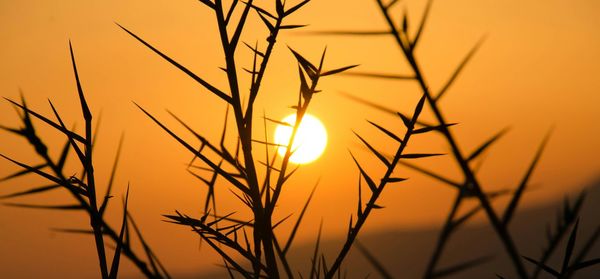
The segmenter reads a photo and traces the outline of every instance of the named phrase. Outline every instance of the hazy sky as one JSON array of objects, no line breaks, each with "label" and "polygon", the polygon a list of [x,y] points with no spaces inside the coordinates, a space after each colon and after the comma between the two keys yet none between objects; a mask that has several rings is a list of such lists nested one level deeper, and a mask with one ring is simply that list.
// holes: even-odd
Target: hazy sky
[{"label": "hazy sky", "polygon": [[[197,216],[205,189],[184,170],[190,156],[132,105],[134,100],[183,133],[163,109],[170,109],[211,139],[218,140],[225,104],[120,30],[113,22],[124,25],[205,78],[225,89],[226,78],[218,68],[224,64],[213,16],[197,1],[134,0],[128,1],[0,1],[0,95],[17,99],[21,88],[31,107],[50,115],[46,99],[50,98],[68,121],[82,125],[68,52],[68,39],[73,42],[83,85],[94,113],[102,113],[96,172],[107,179],[120,133],[125,132],[125,144],[116,193],[121,193],[128,181],[132,184],[130,207],[168,267],[185,273],[212,265],[213,260],[203,260],[208,249],[198,254],[198,240],[186,229],[163,223],[160,215],[177,209]],[[465,152],[472,149],[499,130],[510,125],[510,132],[488,155],[479,177],[492,189],[515,187],[548,128],[555,126],[553,137],[533,179],[536,187],[525,199],[525,207],[553,200],[575,191],[599,174],[600,136],[600,93],[600,2],[589,0],[534,1],[448,0],[434,2],[430,20],[417,53],[431,87],[437,91],[472,45],[485,35],[487,40],[441,104],[449,121],[461,123],[454,130]],[[318,220],[324,219],[326,233],[341,233],[356,202],[356,181],[358,174],[348,154],[349,148],[374,172],[382,170],[359,145],[351,130],[358,132],[390,154],[390,143],[365,122],[365,118],[399,129],[402,122],[344,98],[339,92],[360,96],[404,112],[410,111],[418,97],[417,87],[409,82],[384,82],[348,77],[334,77],[325,79],[310,111],[327,125],[330,142],[321,160],[303,167],[285,191],[277,219],[298,210],[317,179],[321,181],[301,238],[313,237]],[[48,213],[0,206],[0,266],[6,271],[35,277],[55,268],[63,273],[70,259],[80,259],[77,269],[95,275],[96,266],[91,238],[51,233],[48,228],[86,227],[85,217],[80,214]],[[307,35],[301,31],[288,31],[281,36],[257,106],[271,118],[281,118],[292,112],[287,107],[295,102],[298,84],[296,63],[286,44],[317,61],[324,47],[328,46],[326,69],[359,63],[361,70],[403,74],[409,70],[390,38],[345,38]],[[450,189],[402,169],[398,173],[413,179],[387,190],[381,203],[387,207],[369,220],[368,229],[437,225],[450,205]],[[372,0],[316,0],[290,19],[289,24],[310,24],[305,30],[376,30],[386,27]],[[27,143],[0,132],[0,153],[28,162],[36,163]],[[435,136],[426,136],[410,145],[413,152],[448,152],[447,146]],[[255,14],[243,40],[264,47],[267,34]],[[420,164],[459,179],[450,158],[420,160]],[[406,6],[413,26],[420,19],[424,1],[408,0],[398,6],[398,19]],[[0,183],[0,195],[43,183],[37,178]],[[13,110],[6,102],[0,105],[0,124],[10,126],[18,123]],[[22,200],[28,202],[58,202],[70,198],[63,192]],[[240,204],[223,189],[222,211],[240,211]],[[247,49],[239,49],[241,66],[250,66],[252,61]],[[0,161],[0,177],[18,170],[5,161]],[[45,129],[52,141],[55,155],[63,140]],[[47,262],[38,268],[24,268],[34,262]],[[80,278],[75,271],[60,278]],[[113,216],[122,209],[115,202]],[[271,1],[256,1],[267,8]],[[257,135],[262,135],[262,125],[257,125]]]}]

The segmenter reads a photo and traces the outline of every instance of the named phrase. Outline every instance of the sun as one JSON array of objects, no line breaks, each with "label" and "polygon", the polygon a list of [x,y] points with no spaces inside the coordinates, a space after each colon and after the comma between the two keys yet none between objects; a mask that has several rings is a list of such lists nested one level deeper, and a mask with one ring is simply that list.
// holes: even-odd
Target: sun
[{"label": "sun", "polygon": [[[325,127],[319,119],[309,114],[305,114],[303,117],[297,132],[295,138],[292,148],[293,153],[289,160],[294,163],[299,164],[304,164],[312,162],[321,156],[324,151],[327,144],[327,133]],[[278,149],[279,156],[285,156],[286,148],[285,148],[289,143],[293,128],[286,125],[279,124],[276,128],[274,136],[274,140],[276,144],[281,145]],[[282,122],[294,125],[296,121],[296,113],[283,118]]]}]

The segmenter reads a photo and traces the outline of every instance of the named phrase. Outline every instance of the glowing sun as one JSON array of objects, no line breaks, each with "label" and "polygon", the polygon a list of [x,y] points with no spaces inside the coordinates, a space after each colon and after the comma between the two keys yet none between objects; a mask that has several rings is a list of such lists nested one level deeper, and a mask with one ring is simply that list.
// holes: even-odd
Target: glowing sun
[{"label": "glowing sun", "polygon": [[[317,159],[323,152],[327,144],[327,133],[324,126],[319,119],[306,113],[303,117],[296,134],[294,142],[292,146],[292,154],[290,158],[290,161],[297,164],[303,164],[311,162]],[[274,138],[276,144],[281,145],[278,149],[279,156],[285,156],[286,148],[285,148],[289,143],[293,127],[279,124],[276,128]],[[287,123],[293,126],[296,121],[296,113],[283,118],[282,122]]]}]

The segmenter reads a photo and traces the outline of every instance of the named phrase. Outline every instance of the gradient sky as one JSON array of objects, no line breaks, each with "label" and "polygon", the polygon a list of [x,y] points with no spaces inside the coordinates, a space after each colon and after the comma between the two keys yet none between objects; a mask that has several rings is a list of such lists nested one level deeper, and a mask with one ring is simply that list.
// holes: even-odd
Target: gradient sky
[{"label": "gradient sky", "polygon": [[[0,95],[15,99],[22,88],[30,106],[50,116],[46,98],[50,98],[68,121],[82,125],[68,52],[68,39],[73,42],[82,82],[94,113],[103,112],[96,168],[98,175],[108,177],[120,133],[125,132],[125,146],[115,194],[122,192],[128,181],[133,185],[129,207],[170,269],[185,273],[211,266],[214,262],[205,248],[198,254],[198,240],[186,229],[161,222],[161,215],[177,209],[197,216],[205,189],[184,170],[190,156],[132,105],[135,101],[183,133],[163,109],[170,109],[211,139],[217,140],[226,105],[119,29],[113,22],[122,24],[200,75],[224,88],[226,80],[219,67],[224,64],[212,14],[196,1],[18,1],[0,0]],[[473,44],[485,35],[487,40],[441,104],[449,121],[461,123],[454,130],[464,151],[470,150],[499,130],[510,125],[512,131],[487,155],[480,177],[492,190],[515,186],[549,127],[556,129],[533,179],[536,189],[525,197],[525,207],[552,201],[574,192],[600,174],[600,125],[600,77],[600,2],[588,0],[534,1],[455,0],[435,2],[427,28],[417,53],[431,87],[439,88]],[[317,179],[321,181],[301,238],[314,237],[319,219],[324,218],[326,233],[337,234],[345,230],[347,217],[355,209],[357,172],[347,152],[350,148],[374,172],[381,171],[352,134],[352,129],[390,153],[389,144],[364,119],[400,128],[398,120],[344,98],[339,92],[357,95],[408,113],[418,97],[417,87],[409,82],[385,82],[341,76],[325,79],[310,111],[327,125],[330,143],[322,158],[304,167],[287,188],[277,218],[298,210]],[[0,206],[0,266],[10,274],[37,275],[56,269],[62,274],[71,259],[81,259],[76,269],[60,278],[79,278],[78,271],[95,275],[96,265],[91,238],[51,233],[47,228],[84,227],[87,223],[83,215],[41,212]],[[292,112],[287,107],[295,101],[298,86],[296,62],[286,46],[290,46],[316,61],[326,45],[328,49],[326,69],[359,63],[361,70],[401,74],[409,71],[391,38],[347,38],[309,35],[302,31],[288,31],[281,36],[257,106],[271,118],[281,118]],[[399,175],[413,178],[403,184],[388,188],[381,203],[387,207],[369,220],[368,230],[438,225],[451,202],[450,189],[402,169]],[[316,0],[288,21],[292,24],[310,24],[304,31],[331,30],[377,30],[385,27],[373,0]],[[5,133],[0,133],[0,152],[22,161],[36,163],[27,143]],[[436,136],[427,136],[411,144],[411,151],[447,153],[447,147]],[[423,159],[420,163],[453,177],[458,176],[450,158]],[[243,40],[264,46],[266,34],[256,15]],[[404,5],[412,22],[419,21],[425,1],[411,0],[399,5],[398,18]],[[41,183],[38,179],[26,179],[0,184],[0,195]],[[6,102],[0,104],[0,124],[10,126],[18,123],[13,110]],[[57,202],[70,198],[63,192],[21,200],[27,202]],[[222,191],[222,211],[239,211],[240,204]],[[0,177],[18,170],[5,161],[0,161]],[[244,66],[251,66],[250,53],[241,49],[239,58]],[[56,146],[62,145],[62,139],[42,128]],[[29,268],[32,262],[42,262],[39,268]],[[113,216],[122,209],[113,203]],[[256,135],[263,135],[259,124]],[[261,6],[270,1],[256,1]]]}]

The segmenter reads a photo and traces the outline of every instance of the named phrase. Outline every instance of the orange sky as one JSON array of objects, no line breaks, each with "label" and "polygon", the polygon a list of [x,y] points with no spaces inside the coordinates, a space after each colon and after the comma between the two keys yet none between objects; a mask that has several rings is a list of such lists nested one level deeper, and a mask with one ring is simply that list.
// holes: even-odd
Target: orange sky
[{"label": "orange sky", "polygon": [[[50,97],[69,122],[80,119],[67,45],[69,37],[73,42],[83,85],[94,113],[102,112],[103,118],[97,155],[97,172],[107,177],[120,133],[125,130],[126,138],[116,193],[122,191],[129,180],[132,184],[131,209],[169,267],[186,272],[211,265],[212,261],[200,262],[204,254],[197,253],[197,241],[188,230],[161,222],[161,215],[177,209],[197,215],[205,189],[186,173],[185,164],[191,157],[138,110],[131,101],[135,101],[171,125],[178,127],[163,109],[170,109],[213,140],[218,139],[225,105],[181,73],[120,30],[113,22],[124,25],[205,78],[225,88],[225,77],[218,68],[224,64],[212,15],[196,1],[112,1],[0,1],[0,90],[2,96],[17,98],[19,87],[23,90],[31,107],[50,115],[46,99]],[[600,117],[600,32],[600,1],[569,1],[478,1],[456,0],[435,2],[427,29],[417,53],[431,87],[438,89],[472,45],[485,34],[487,38],[481,50],[443,101],[442,106],[449,121],[461,123],[453,129],[467,152],[500,129],[510,125],[511,131],[488,155],[480,178],[497,189],[516,185],[546,131],[554,124],[555,131],[533,180],[540,188],[525,197],[525,206],[532,206],[574,191],[599,174],[600,133],[597,121]],[[393,127],[401,122],[342,97],[338,92],[347,92],[408,112],[414,104],[419,92],[411,82],[385,82],[347,77],[333,77],[325,80],[309,111],[327,125],[330,143],[322,158],[313,164],[305,166],[287,188],[277,216],[281,217],[298,210],[315,182],[320,178],[321,182],[301,238],[312,237],[319,219],[324,218],[326,233],[338,233],[345,229],[347,217],[355,207],[357,172],[347,152],[348,147],[366,164],[373,161],[351,134],[355,130],[382,148],[390,145],[363,120],[368,119]],[[316,61],[324,47],[328,47],[326,69],[360,63],[362,70],[402,74],[409,72],[392,40],[384,38],[343,38],[323,36],[308,36],[300,31],[288,31],[280,39],[256,109],[273,118],[282,118],[291,112],[287,107],[295,101],[298,84],[296,64],[286,44]],[[78,268],[96,271],[90,238],[50,233],[48,228],[86,226],[84,216],[17,209],[1,206],[0,211],[0,246],[19,251],[15,256],[0,250],[0,262],[15,273],[34,260],[51,262],[59,270],[66,262],[52,257],[56,252],[85,259]],[[413,227],[439,223],[450,204],[450,190],[410,172],[400,171],[400,175],[414,178],[403,184],[388,188],[381,203],[388,208],[374,215],[366,229],[374,230],[389,227]],[[293,24],[311,24],[306,30],[354,29],[369,30],[385,27],[372,0],[316,0],[289,20]],[[35,162],[27,144],[5,133],[0,133],[0,152],[22,161]],[[412,143],[411,150],[423,152],[446,152],[447,148],[439,138],[429,136]],[[451,176],[456,174],[450,158],[423,159],[422,163]],[[28,186],[39,186],[40,179],[3,182],[0,195]],[[265,33],[260,24],[251,24],[243,40],[264,45]],[[0,124],[11,126],[18,121],[7,102],[0,105]],[[420,18],[424,1],[411,0],[405,4],[414,23]],[[223,211],[239,211],[239,203],[221,191]],[[67,200],[65,192],[22,200],[27,202]],[[17,170],[5,161],[0,161],[0,177]],[[250,55],[241,51],[240,60],[245,67],[251,65]],[[180,262],[170,256],[179,254],[188,256]],[[65,246],[74,239],[81,248]],[[259,124],[256,135],[263,135]],[[62,278],[77,278],[75,273]],[[372,163],[371,171],[380,170]],[[255,15],[250,21],[260,22]]]}]

